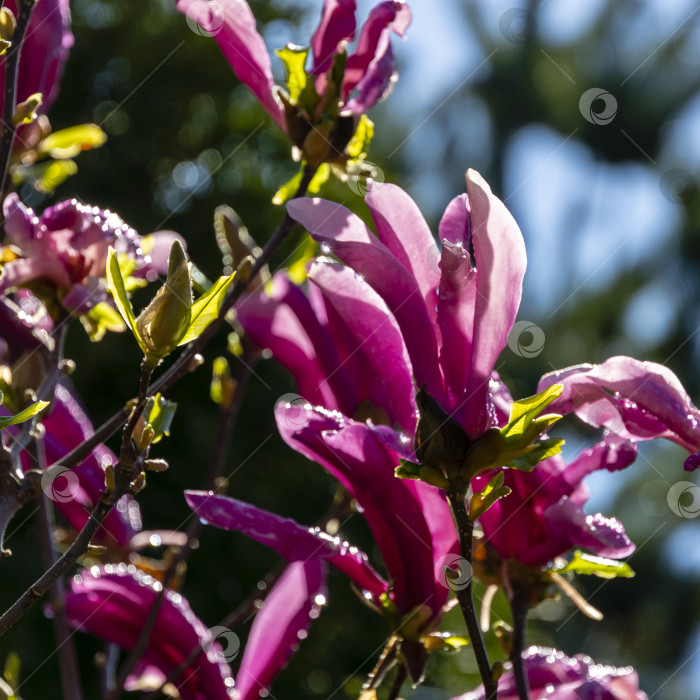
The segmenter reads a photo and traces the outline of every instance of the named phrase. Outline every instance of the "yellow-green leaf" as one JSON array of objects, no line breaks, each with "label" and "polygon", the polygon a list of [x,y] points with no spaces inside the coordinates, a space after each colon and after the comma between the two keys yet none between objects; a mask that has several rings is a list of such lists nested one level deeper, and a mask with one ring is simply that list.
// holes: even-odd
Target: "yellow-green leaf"
[{"label": "yellow-green leaf", "polygon": [[310,48],[304,48],[296,46],[292,44],[288,44],[285,48],[276,50],[275,52],[283,62],[286,75],[285,80],[290,102],[297,104],[302,93],[307,85],[307,75],[305,70],[305,66]]},{"label": "yellow-green leaf", "polygon": [[370,143],[374,135],[374,124],[364,113],[360,118],[358,125],[354,134],[347,146],[346,151],[353,160],[360,160],[366,158]]},{"label": "yellow-green leaf", "polygon": [[206,293],[201,296],[192,304],[191,311],[191,321],[189,326],[183,337],[179,340],[178,345],[182,345],[190,342],[198,337],[206,328],[211,323],[216,319],[227,292],[230,286],[234,281],[235,273],[228,276],[223,276],[216,280]]},{"label": "yellow-green leaf", "polygon": [[137,330],[136,321],[131,303],[128,297],[116,251],[110,246],[106,268],[106,276],[107,288],[112,295],[118,310],[127,325],[131,330],[139,345],[143,352],[146,353],[147,349]]},{"label": "yellow-green leaf", "polygon": [[109,304],[105,302],[100,302],[85,314],[80,315],[80,319],[88,334],[91,341],[96,342],[100,341],[104,336],[106,331],[115,332],[122,332],[127,328],[120,314]]},{"label": "yellow-green leaf", "polygon": [[561,574],[571,572],[581,574],[594,575],[602,578],[609,579],[619,577],[630,578],[636,575],[628,563],[590,555],[577,550],[573,554],[572,560],[562,567],[549,569],[551,573]]},{"label": "yellow-green leaf", "polygon": [[3,417],[0,418],[0,429],[28,421],[35,416],[42,410],[49,405],[49,401],[37,401],[25,409],[13,416]]},{"label": "yellow-green leaf", "polygon": [[104,131],[95,124],[89,123],[74,126],[51,133],[39,143],[38,150],[40,155],[47,155],[56,159],[73,158],[83,151],[99,147],[105,143],[107,137]]}]

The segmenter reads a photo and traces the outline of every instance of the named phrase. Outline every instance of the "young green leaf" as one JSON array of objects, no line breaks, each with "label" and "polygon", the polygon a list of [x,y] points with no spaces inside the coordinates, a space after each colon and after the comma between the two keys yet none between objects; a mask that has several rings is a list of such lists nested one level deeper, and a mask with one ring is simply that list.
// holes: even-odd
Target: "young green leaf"
[{"label": "young green leaf", "polygon": [[37,401],[14,416],[2,417],[0,419],[0,429],[28,421],[35,416],[42,410],[48,406],[50,402],[46,401]]},{"label": "young green leaf", "polygon": [[216,319],[227,292],[234,280],[235,273],[228,276],[222,276],[201,296],[192,304],[190,323],[186,331],[177,344],[182,345],[194,340]]},{"label": "young green leaf", "polygon": [[562,574],[571,572],[579,574],[595,575],[602,578],[609,579],[619,577],[630,578],[636,575],[628,563],[590,555],[577,550],[573,554],[571,561],[561,568],[554,568],[547,570],[551,573]]},{"label": "young green leaf", "polygon": [[40,142],[37,150],[40,156],[49,156],[56,159],[73,158],[83,151],[99,147],[105,143],[107,139],[105,132],[95,124],[90,123],[77,125],[51,133]]},{"label": "young green leaf", "polygon": [[110,247],[106,267],[106,276],[107,288],[111,294],[122,317],[132,332],[143,352],[147,354],[147,349],[138,331],[132,305],[128,297],[117,255],[115,250]]},{"label": "young green leaf", "polygon": [[504,475],[503,471],[499,471],[488,483],[481,492],[473,494],[470,500],[469,513],[469,521],[474,522],[498,500],[503,497],[511,493],[511,489],[504,485]]}]

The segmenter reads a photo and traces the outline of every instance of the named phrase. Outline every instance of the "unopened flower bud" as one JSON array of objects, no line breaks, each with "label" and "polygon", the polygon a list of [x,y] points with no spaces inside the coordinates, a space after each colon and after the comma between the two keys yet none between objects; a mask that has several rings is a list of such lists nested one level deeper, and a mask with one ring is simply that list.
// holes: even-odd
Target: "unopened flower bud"
[{"label": "unopened flower bud", "polygon": [[145,472],[140,472],[134,480],[131,485],[131,491],[133,495],[138,494],[146,485],[146,476]]},{"label": "unopened flower bud", "polygon": [[168,271],[166,282],[153,299],[136,320],[138,332],[153,360],[158,361],[170,353],[177,345],[189,326],[191,318],[192,289],[190,265],[181,244],[176,239],[171,249]]},{"label": "unopened flower bud", "polygon": [[16,27],[16,20],[12,11],[8,7],[3,7],[0,10],[0,38],[9,44],[14,34]]},{"label": "unopened flower bud", "polygon": [[14,124],[17,125],[21,123],[29,124],[37,118],[37,109],[42,105],[43,101],[42,93],[35,93],[31,95],[24,101],[18,105],[12,118]]},{"label": "unopened flower bud", "polygon": [[165,471],[170,467],[167,461],[163,459],[149,459],[144,461],[144,467],[149,471],[157,472],[161,472]]}]

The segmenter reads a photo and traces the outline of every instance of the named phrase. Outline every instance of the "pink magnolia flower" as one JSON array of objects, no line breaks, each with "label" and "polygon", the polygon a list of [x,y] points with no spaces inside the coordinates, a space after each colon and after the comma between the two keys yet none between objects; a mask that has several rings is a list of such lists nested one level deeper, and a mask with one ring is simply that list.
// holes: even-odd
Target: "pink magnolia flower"
[{"label": "pink magnolia flower", "polygon": [[[45,111],[58,95],[59,82],[70,49],[73,45],[74,39],[70,29],[71,22],[69,0],[40,0],[33,9],[23,45],[19,63],[17,87],[17,103],[22,102],[35,93],[40,92],[44,96],[41,111]],[[0,112],[4,94],[5,57],[0,57]],[[17,9],[15,0],[7,0],[5,4],[16,16]]]},{"label": "pink magnolia flower", "polygon": [[[297,133],[300,127],[299,116],[287,96],[274,81],[270,57],[263,39],[257,30],[255,17],[245,0],[219,0],[215,3],[205,0],[178,0],[176,7],[205,32],[213,35],[239,80],[249,88],[280,127],[300,148],[304,137],[324,111],[339,110],[341,116],[357,116],[368,110],[388,92],[397,76],[390,38],[392,32],[403,36],[411,20],[410,10],[403,0],[385,0],[374,7],[361,30],[355,51],[348,57],[339,84],[327,77],[336,57],[345,51],[346,44],[354,39],[356,28],[356,0],[325,0],[321,20],[311,39],[313,62],[309,72],[318,93],[317,113],[304,113],[307,126],[302,135]],[[346,137],[352,137],[354,127]]]},{"label": "pink magnolia flower", "polygon": [[[581,654],[569,659],[563,652],[552,649],[533,646],[523,652],[523,658],[529,686],[531,700],[647,700],[648,696],[640,688],[637,674],[631,667],[619,668],[595,664],[590,657]],[[512,672],[508,672],[501,677],[498,684],[498,700],[518,700],[519,697]],[[485,695],[482,687],[452,700],[484,700]]]},{"label": "pink magnolia flower", "polygon": [[685,462],[684,468],[689,472],[700,466],[700,411],[693,403],[676,375],[666,367],[652,362],[643,362],[630,357],[616,356],[599,365],[583,364],[547,374],[540,381],[541,390],[553,384],[562,384],[565,390],[549,408],[562,413],[573,412],[583,421],[595,427],[601,427],[633,443],[654,438],[667,438],[693,453]]},{"label": "pink magnolia flower", "polygon": [[[290,565],[269,593],[252,626],[238,672],[238,681],[234,682],[229,664],[238,655],[239,641],[234,631],[218,627],[207,628],[195,615],[181,594],[168,590],[147,647],[136,670],[127,683],[127,689],[143,688],[144,681],[157,687],[199,647],[203,651],[173,680],[183,700],[252,700],[258,697],[288,660],[300,638],[326,598],[324,563],[315,560]],[[132,565],[119,564],[85,570],[73,578],[66,600],[66,612],[71,626],[129,650],[137,644],[143,624],[162,585]]]},{"label": "pink magnolia flower", "polygon": [[[108,299],[104,279],[107,256],[110,245],[119,252],[128,253],[141,267],[152,268],[159,272],[164,272],[162,256],[158,254],[159,266],[152,265],[150,259],[141,250],[141,237],[115,213],[82,203],[75,199],[63,201],[47,209],[39,216],[22,204],[16,194],[12,192],[4,201],[5,231],[18,257],[4,264],[0,284],[0,292],[32,283],[40,279],[47,281],[57,288],[61,305],[70,312],[86,313],[99,302]],[[156,235],[158,251],[162,242],[171,242],[176,233],[160,232]]]}]

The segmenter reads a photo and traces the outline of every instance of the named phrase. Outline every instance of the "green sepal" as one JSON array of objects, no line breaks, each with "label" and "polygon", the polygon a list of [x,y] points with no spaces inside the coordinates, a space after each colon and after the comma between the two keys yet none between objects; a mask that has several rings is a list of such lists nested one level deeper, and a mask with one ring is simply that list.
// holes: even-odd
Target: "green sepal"
[{"label": "green sepal", "polygon": [[298,245],[291,261],[287,267],[289,278],[295,285],[301,285],[306,279],[307,264],[318,254],[318,245],[309,234],[305,234],[304,240]]},{"label": "green sepal", "polygon": [[90,150],[101,146],[108,140],[105,132],[96,124],[89,123],[77,125],[56,131],[45,137],[39,144],[37,150],[40,157],[47,156],[61,160],[76,157],[81,151]]},{"label": "green sepal", "polygon": [[0,39],[0,56],[4,55],[6,52],[11,46],[11,42],[3,39]]},{"label": "green sepal", "polygon": [[550,573],[562,574],[571,572],[579,574],[594,575],[606,579],[610,579],[618,577],[630,578],[636,575],[628,563],[590,555],[577,550],[573,554],[572,559],[564,566],[559,568],[553,567],[547,570]]},{"label": "green sepal", "polygon": [[448,468],[463,464],[470,444],[470,439],[465,431],[439,404],[423,387],[416,395],[417,406],[420,414],[414,444],[415,453],[421,463],[429,466],[436,467],[444,466]]},{"label": "green sepal", "polygon": [[21,165],[16,166],[12,172],[12,182],[17,185],[29,181],[37,191],[48,193],[52,192],[69,177],[77,173],[78,169],[77,164],[71,159],[54,160],[32,164],[27,166]]},{"label": "green sepal", "polygon": [[469,513],[469,521],[474,522],[494,504],[499,499],[511,493],[511,489],[504,485],[504,471],[499,471],[488,483],[481,492],[473,494],[470,500]]},{"label": "green sepal", "polygon": [[401,459],[399,465],[395,469],[395,476],[404,479],[420,479],[420,469],[421,465],[413,463],[409,461]]},{"label": "green sepal", "polygon": [[213,283],[209,289],[192,304],[190,324],[184,334],[177,343],[178,346],[188,343],[198,338],[205,329],[217,318],[227,292],[234,280],[235,272],[230,275],[221,277]]},{"label": "green sepal", "polygon": [[50,401],[37,401],[13,416],[0,417],[0,429],[10,426],[25,422],[35,417],[38,413],[49,405]]}]

